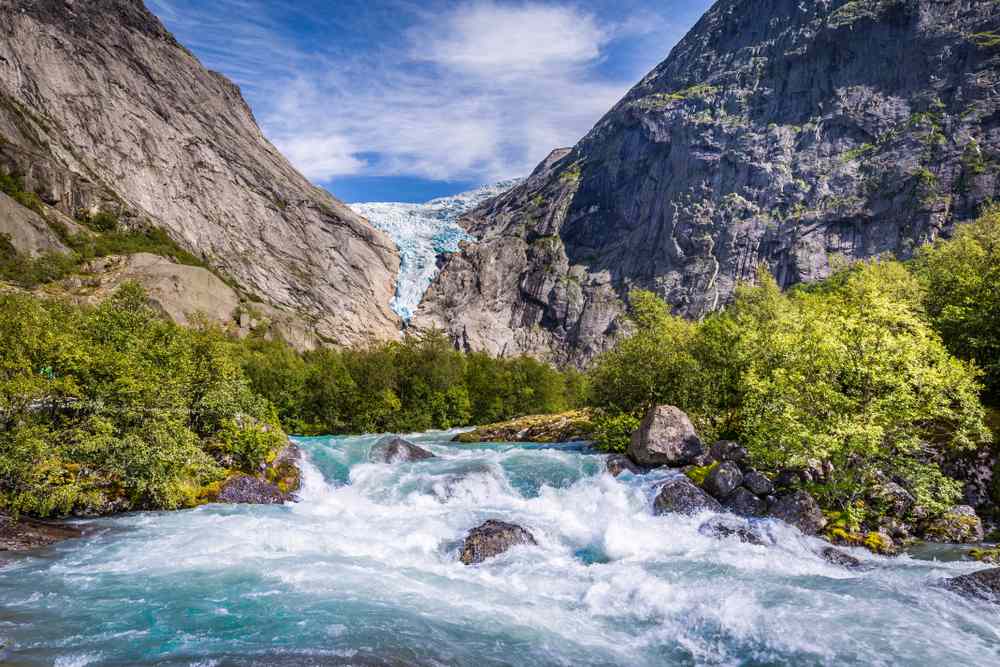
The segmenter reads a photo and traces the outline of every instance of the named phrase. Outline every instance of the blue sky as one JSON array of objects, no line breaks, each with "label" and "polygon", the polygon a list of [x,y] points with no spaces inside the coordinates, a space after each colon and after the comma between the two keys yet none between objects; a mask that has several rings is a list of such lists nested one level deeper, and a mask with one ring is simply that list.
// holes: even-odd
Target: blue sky
[{"label": "blue sky", "polygon": [[573,145],[631,86],[660,61],[711,4],[708,0],[216,0],[146,0],[148,7],[209,67],[225,74],[239,84],[266,134],[308,178],[347,201],[421,201],[527,173],[554,147]]}]

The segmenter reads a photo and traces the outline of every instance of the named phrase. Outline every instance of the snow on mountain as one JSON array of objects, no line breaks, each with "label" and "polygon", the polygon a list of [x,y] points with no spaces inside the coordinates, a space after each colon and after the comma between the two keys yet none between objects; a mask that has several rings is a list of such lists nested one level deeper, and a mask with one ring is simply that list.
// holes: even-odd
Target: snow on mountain
[{"label": "snow on mountain", "polygon": [[423,204],[399,203],[355,203],[349,205],[355,212],[365,217],[376,227],[387,233],[397,245],[401,256],[401,263],[395,296],[390,304],[393,310],[407,322],[411,319],[425,293],[438,271],[437,259],[440,255],[457,252],[460,241],[473,240],[456,222],[460,216],[486,201],[518,185],[522,180],[513,179],[452,196],[436,199]]}]

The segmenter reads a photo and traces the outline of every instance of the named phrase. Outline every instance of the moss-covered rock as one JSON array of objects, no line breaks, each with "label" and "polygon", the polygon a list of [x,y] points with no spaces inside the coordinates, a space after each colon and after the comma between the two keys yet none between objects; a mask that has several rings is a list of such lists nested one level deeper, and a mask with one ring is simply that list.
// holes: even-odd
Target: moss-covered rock
[{"label": "moss-covered rock", "polygon": [[559,414],[529,416],[489,425],[481,426],[472,431],[454,437],[454,442],[465,443],[492,442],[524,442],[547,443],[581,441],[591,440],[593,429],[590,411],[578,410]]},{"label": "moss-covered rock", "polygon": [[968,544],[981,542],[985,536],[982,522],[973,508],[966,506],[956,506],[941,516],[928,520],[923,529],[923,536],[927,541],[934,542],[964,544]]}]

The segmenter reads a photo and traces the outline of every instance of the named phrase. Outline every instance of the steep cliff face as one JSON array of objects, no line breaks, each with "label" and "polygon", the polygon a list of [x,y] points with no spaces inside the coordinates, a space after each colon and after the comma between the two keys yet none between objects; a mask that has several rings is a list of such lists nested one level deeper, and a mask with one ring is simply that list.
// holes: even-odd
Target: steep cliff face
[{"label": "steep cliff face", "polygon": [[69,217],[88,209],[114,209],[132,224],[152,222],[235,280],[248,296],[302,316],[321,339],[346,345],[397,337],[400,320],[389,308],[400,260],[391,240],[330,195],[308,183],[263,136],[237,87],[220,75],[207,70],[173,38],[139,0],[0,0],[0,169],[21,173],[26,186]]},{"label": "steep cliff face", "polygon": [[984,200],[1000,193],[1000,2],[985,0],[720,0],[657,68],[644,79],[572,150],[554,153],[525,184],[474,212],[463,222],[478,241],[450,259],[426,297],[414,325],[444,327],[461,345],[498,352],[527,352],[560,361],[583,362],[608,346],[620,328],[625,299],[632,288],[654,289],[685,316],[698,317],[725,304],[740,281],[752,280],[758,264],[765,263],[784,286],[825,277],[839,261],[890,253],[903,258],[973,215]]}]

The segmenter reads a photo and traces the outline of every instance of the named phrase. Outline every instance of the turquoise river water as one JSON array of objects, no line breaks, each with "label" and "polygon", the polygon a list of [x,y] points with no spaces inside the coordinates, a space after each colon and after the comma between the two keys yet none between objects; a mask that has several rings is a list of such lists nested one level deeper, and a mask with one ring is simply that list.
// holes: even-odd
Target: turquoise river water
[{"label": "turquoise river water", "polygon": [[[753,546],[705,535],[698,530],[707,517],[652,516],[654,490],[667,473],[615,478],[603,472],[603,458],[579,446],[451,445],[448,434],[424,434],[414,438],[439,458],[396,466],[368,464],[367,452],[378,437],[301,439],[306,456],[301,503],[282,506],[209,506],[186,512],[139,514],[82,522],[86,536],[7,563],[0,575],[0,665],[78,667],[85,665],[574,665],[1000,665],[1000,613],[996,607],[963,599],[932,584],[937,580],[978,569],[977,564],[900,558],[884,559],[857,552],[866,567],[855,572],[828,564],[814,554],[820,543],[777,523],[760,523],[773,545]],[[517,548],[480,566],[466,567],[455,560],[463,534],[489,517],[516,522],[532,531],[539,546]]]}]

